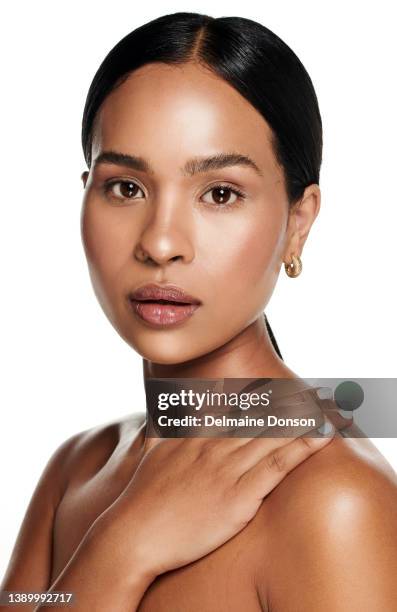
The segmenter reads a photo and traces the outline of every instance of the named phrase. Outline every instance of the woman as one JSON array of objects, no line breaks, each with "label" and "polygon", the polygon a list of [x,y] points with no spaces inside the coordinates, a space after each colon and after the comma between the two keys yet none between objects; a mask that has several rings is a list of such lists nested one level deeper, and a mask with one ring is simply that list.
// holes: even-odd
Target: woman
[{"label": "woman", "polygon": [[[283,262],[290,277],[300,274],[302,250],[320,206],[319,176],[322,146],[321,118],[312,82],[297,56],[274,34],[256,22],[238,17],[218,18],[192,13],[177,13],[159,18],[131,32],[108,54],[95,76],[88,93],[83,120],[83,146],[88,168],[82,175],[85,190],[82,213],[82,237],[94,290],[106,315],[122,338],[143,357],[145,384],[152,379],[261,378],[300,380],[283,360],[263,311],[271,296]],[[396,572],[397,492],[395,472],[368,440],[348,440],[338,433],[324,438],[188,438],[164,440],[148,436],[145,415],[137,415],[72,436],[52,456],[30,503],[2,589],[75,592],[75,610],[238,611],[310,611],[395,610],[397,599]]]}]

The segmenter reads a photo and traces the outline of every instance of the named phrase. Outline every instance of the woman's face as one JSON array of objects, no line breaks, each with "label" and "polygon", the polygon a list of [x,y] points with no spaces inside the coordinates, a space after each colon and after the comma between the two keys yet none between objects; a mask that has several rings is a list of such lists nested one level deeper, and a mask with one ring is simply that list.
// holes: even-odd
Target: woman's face
[{"label": "woman's face", "polygon": [[[90,171],[83,174],[85,189],[81,219],[82,237],[94,290],[105,313],[122,338],[142,356],[152,362],[166,364],[180,363],[203,355],[226,344],[261,317],[273,291],[286,251],[287,242],[288,206],[282,169],[277,165],[271,143],[271,132],[263,117],[232,87],[207,69],[192,63],[174,66],[154,62],[139,69],[106,98],[96,117]],[[174,284],[202,302],[191,316],[175,324],[160,326],[149,323],[136,314],[127,295],[147,283]],[[245,161],[195,167],[192,161],[231,153],[249,158],[257,168]],[[110,152],[145,160],[146,164],[135,164],[105,155]]]}]

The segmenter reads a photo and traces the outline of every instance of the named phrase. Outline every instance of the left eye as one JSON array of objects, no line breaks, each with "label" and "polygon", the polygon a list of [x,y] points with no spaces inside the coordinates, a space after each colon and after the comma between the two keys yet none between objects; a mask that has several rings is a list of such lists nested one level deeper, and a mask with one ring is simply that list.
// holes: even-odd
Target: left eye
[{"label": "left eye", "polygon": [[[219,205],[231,205],[235,203],[239,198],[243,196],[242,192],[229,186],[225,185],[216,185],[209,190],[205,195],[209,194],[214,193],[213,198],[215,200],[209,202],[205,200],[207,203]],[[236,198],[231,200],[230,195]]]}]

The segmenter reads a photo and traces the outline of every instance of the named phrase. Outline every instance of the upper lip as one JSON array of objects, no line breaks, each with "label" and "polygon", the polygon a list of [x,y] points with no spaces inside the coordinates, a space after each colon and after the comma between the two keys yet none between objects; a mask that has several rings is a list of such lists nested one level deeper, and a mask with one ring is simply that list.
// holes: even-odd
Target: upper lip
[{"label": "upper lip", "polygon": [[129,294],[130,299],[142,301],[156,301],[161,300],[191,304],[201,304],[200,300],[189,294],[179,287],[178,286],[169,284],[165,285],[159,285],[155,283],[150,283],[142,286]]}]

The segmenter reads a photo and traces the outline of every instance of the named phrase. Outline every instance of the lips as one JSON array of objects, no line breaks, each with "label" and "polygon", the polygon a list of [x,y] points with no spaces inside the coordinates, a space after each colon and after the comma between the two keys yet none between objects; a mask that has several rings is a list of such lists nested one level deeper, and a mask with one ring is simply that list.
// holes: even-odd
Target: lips
[{"label": "lips", "polygon": [[179,287],[175,285],[170,285],[162,286],[154,284],[148,284],[139,288],[130,294],[131,299],[142,301],[152,301],[159,302],[161,301],[185,304],[201,304],[200,300],[189,294]]},{"label": "lips", "polygon": [[164,286],[153,284],[147,284],[130,293],[128,297],[133,310],[140,319],[156,327],[160,327],[167,326],[182,322],[191,316],[197,309],[202,302],[179,287],[175,285],[168,285]]}]

